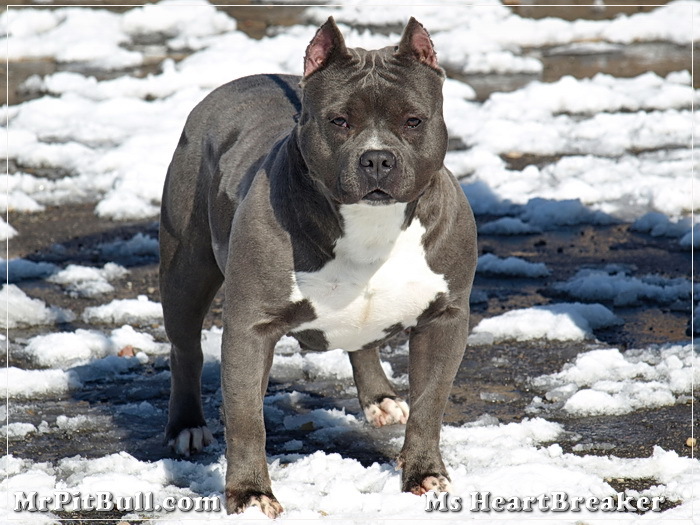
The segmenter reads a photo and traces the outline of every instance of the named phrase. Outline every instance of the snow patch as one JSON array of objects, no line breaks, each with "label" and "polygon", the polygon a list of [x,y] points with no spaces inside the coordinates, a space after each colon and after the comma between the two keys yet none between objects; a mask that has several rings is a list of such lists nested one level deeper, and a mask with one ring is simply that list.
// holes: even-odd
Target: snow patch
[{"label": "snow patch", "polygon": [[485,223],[479,228],[479,233],[486,235],[517,235],[542,233],[542,228],[523,222],[521,219],[509,217],[503,217],[499,219]]},{"label": "snow patch", "polygon": [[6,223],[4,219],[0,218],[0,241],[5,241],[16,236],[18,232],[13,227]]},{"label": "snow patch", "polygon": [[650,408],[672,405],[676,403],[682,395],[690,394],[692,385],[700,380],[700,359],[693,351],[691,345],[668,345],[620,352],[617,348],[594,350],[578,355],[574,362],[566,365],[561,372],[536,378],[531,381],[535,388],[546,391],[545,399],[531,405],[530,412],[537,412],[538,408],[560,408],[572,415],[581,416],[625,414],[642,408]]},{"label": "snow patch", "polygon": [[593,330],[619,325],[623,322],[609,310],[600,304],[560,303],[551,305],[512,310],[504,314],[482,320],[472,330],[472,334],[490,334],[495,341],[510,340],[523,341],[537,339],[578,341],[593,338]]},{"label": "snow patch", "polygon": [[643,301],[661,304],[669,304],[679,301],[689,301],[691,294],[691,283],[687,279],[679,278],[671,279],[655,275],[647,275],[639,278],[628,276],[628,270],[614,266],[610,266],[603,269],[580,269],[569,281],[556,283],[552,286],[556,291],[564,293],[573,298],[586,301],[608,301],[617,306],[626,306],[638,304]]},{"label": "snow patch", "polygon": [[107,293],[113,292],[114,288],[109,281],[124,277],[128,272],[125,268],[114,263],[106,263],[102,269],[77,265],[69,265],[64,269],[56,273],[47,279],[50,282],[62,285],[66,290],[68,294],[74,297],[95,297]]},{"label": "snow patch", "polygon": [[477,272],[484,274],[495,275],[501,275],[532,278],[545,277],[549,275],[550,271],[544,263],[531,263],[521,258],[515,257],[500,258],[492,254],[485,254],[478,258]]},{"label": "snow patch", "polygon": [[15,422],[0,427],[0,437],[7,438],[10,440],[22,439],[29,434],[37,432],[37,428],[31,423]]},{"label": "snow patch", "polygon": [[168,353],[168,345],[155,342],[152,335],[135,331],[133,327],[125,325],[120,328],[113,330],[109,336],[95,330],[78,329],[74,332],[65,332],[45,334],[30,338],[26,346],[17,352],[30,360],[33,364],[43,367],[66,368],[71,366],[84,365],[96,360],[115,355],[126,346],[134,347],[135,352],[141,351],[156,355]]},{"label": "snow patch", "polygon": [[140,65],[144,61],[141,53],[125,49],[120,45],[129,42],[127,35],[120,30],[121,15],[103,10],[96,10],[77,8],[66,8],[54,11],[39,9],[27,8],[7,10],[0,17],[0,27],[3,33],[9,33],[8,45],[0,49],[0,58],[14,60],[33,58],[52,58],[61,63],[81,62],[89,66],[105,69],[118,69]]},{"label": "snow patch", "polygon": [[689,231],[691,226],[690,217],[683,218],[677,221],[673,221],[663,213],[655,212],[649,212],[638,219],[631,225],[630,230],[647,233],[655,237],[665,236],[666,237],[684,237]]},{"label": "snow patch", "polygon": [[6,284],[0,291],[0,328],[15,328],[69,322],[75,320],[75,315],[69,310],[46,305],[42,300],[29,298],[20,288],[13,284]]},{"label": "snow patch", "polygon": [[134,264],[146,258],[157,258],[159,255],[159,250],[158,239],[140,233],[136,233],[131,239],[123,241],[115,241],[101,244],[99,247],[100,252],[103,257],[117,259],[125,262],[125,264]]},{"label": "snow patch", "polygon": [[119,324],[125,323],[132,324],[148,324],[162,321],[162,307],[160,303],[150,301],[145,295],[141,295],[134,299],[116,299],[107,304],[99,306],[86,308],[82,315],[82,320],[89,323],[93,322]]},{"label": "snow patch", "polygon": [[34,398],[48,395],[55,396],[59,396],[67,393],[71,390],[81,388],[82,384],[75,372],[52,369],[48,370],[25,370],[14,367],[8,367],[6,370],[8,396],[12,399]]},{"label": "snow patch", "polygon": [[43,262],[35,262],[20,258],[7,260],[0,259],[0,274],[7,275],[9,283],[13,283],[25,280],[42,279],[53,274],[58,271],[58,267],[54,264]]}]

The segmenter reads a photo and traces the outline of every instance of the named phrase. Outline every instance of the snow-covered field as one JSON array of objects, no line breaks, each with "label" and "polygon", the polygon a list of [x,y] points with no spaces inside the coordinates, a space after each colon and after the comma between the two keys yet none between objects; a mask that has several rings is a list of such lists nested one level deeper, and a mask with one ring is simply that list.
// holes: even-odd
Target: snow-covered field
[{"label": "snow-covered field", "polygon": [[[333,14],[351,46],[378,47],[397,42],[399,27],[413,14],[430,30],[442,64],[461,73],[537,74],[544,67],[535,50],[559,46],[572,52],[606,52],[645,41],[688,45],[700,38],[700,1],[675,1],[653,11],[601,21],[522,18],[495,1],[446,8],[424,1],[415,6],[313,7],[306,10],[304,23],[273,30],[259,41],[236,29],[236,20],[203,1],[165,1],[120,13],[88,8],[12,8],[0,15],[0,31],[10,37],[0,51],[10,62],[41,58],[71,65],[71,70],[30,77],[22,87],[37,97],[2,110],[8,125],[8,141],[0,141],[0,154],[17,167],[0,184],[8,190],[0,208],[27,215],[52,206],[94,203],[96,216],[116,220],[156,219],[166,168],[188,112],[213,88],[234,78],[262,72],[301,73],[303,51],[319,23]],[[611,479],[648,478],[654,483],[631,496],[660,496],[679,505],[660,514],[573,512],[555,513],[425,513],[423,499],[399,492],[399,474],[388,461],[369,466],[335,453],[300,454],[296,438],[283,444],[288,453],[269,457],[274,490],[286,510],[281,521],[328,519],[355,523],[374,519],[545,520],[550,523],[700,522],[700,463],[657,446],[650,457],[627,458],[563,452],[567,417],[622,414],[688,402],[700,371],[690,340],[627,350],[607,347],[595,342],[596,330],[623,324],[615,309],[640,304],[677,308],[692,303],[691,277],[669,277],[664,268],[647,275],[630,268],[601,264],[549,285],[559,300],[483,319],[473,330],[472,343],[485,346],[500,341],[580,341],[591,347],[554,373],[530,378],[535,395],[522,422],[503,424],[486,415],[475,422],[443,428],[442,450],[458,495],[478,491],[510,497],[565,491],[571,495],[604,497],[615,494]],[[700,99],[687,70],[660,76],[651,71],[630,79],[601,74],[583,80],[567,76],[550,83],[535,81],[513,92],[495,92],[482,103],[468,84],[451,78],[445,84],[445,113],[450,137],[464,146],[448,152],[447,165],[461,181],[477,215],[485,216],[480,233],[509,238],[578,225],[631,224],[632,230],[672,240],[673,250],[688,252],[699,243],[700,231],[692,212],[700,207],[691,140],[700,118],[691,110]],[[111,261],[96,267],[15,259],[2,261],[11,282],[0,290],[0,326],[8,328],[8,344],[23,366],[8,368],[9,410],[1,409],[8,422],[0,430],[10,444],[44,434],[77,432],[105,424],[98,416],[65,417],[37,425],[14,419],[12,405],[71,395],[105,378],[137,376],[142,367],[167,356],[160,304],[146,297],[113,298],[114,283],[129,273],[128,267]],[[17,491],[112,491],[116,496],[153,491],[157,496],[222,496],[225,465],[221,441],[211,462],[169,459],[142,461],[125,452],[101,457],[71,456],[44,462],[13,455],[4,456],[0,520],[53,523],[55,514],[12,513],[12,494]],[[347,434],[372,437],[360,415],[323,407],[299,414],[300,392],[284,392],[266,398],[268,428],[278,435],[305,425],[313,442],[330,443]],[[350,380],[352,371],[342,351],[302,355],[292,339],[281,340],[271,379]],[[540,281],[552,273],[542,261],[485,254],[480,257],[478,274]],[[73,298],[106,299],[100,304],[73,311],[30,296],[17,285],[29,280],[43,280]],[[121,261],[157,255],[156,239],[139,234],[123,242],[100,244],[101,258]],[[135,418],[163,417],[163,411],[146,400],[121,407]],[[165,522],[225,518],[225,514],[156,513]],[[217,365],[219,330],[204,332],[206,361]],[[517,171],[506,161],[526,156],[550,159]],[[0,219],[0,239],[19,239],[25,232]],[[160,57],[158,71],[141,78],[129,72]],[[90,327],[58,333],[54,325],[76,320]],[[398,452],[401,434],[391,429],[383,438]],[[103,81],[81,71],[124,72]],[[31,337],[13,337],[15,329],[34,329]],[[64,176],[45,178],[36,170],[52,170]],[[407,381],[386,365],[400,386]],[[263,518],[255,508],[245,518]],[[167,369],[152,380],[168,380]]]}]

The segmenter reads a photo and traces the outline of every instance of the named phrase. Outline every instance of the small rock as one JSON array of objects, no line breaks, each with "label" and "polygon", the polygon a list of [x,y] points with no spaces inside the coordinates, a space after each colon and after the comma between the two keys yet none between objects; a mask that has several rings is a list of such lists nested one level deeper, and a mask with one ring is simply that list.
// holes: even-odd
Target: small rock
[{"label": "small rock", "polygon": [[308,421],[300,426],[299,429],[306,432],[310,432],[315,430],[315,426],[313,422],[314,421]]},{"label": "small rock", "polygon": [[691,447],[691,448],[696,446],[696,438],[694,437],[690,437],[686,440],[685,444],[687,447]]},{"label": "small rock", "polygon": [[135,356],[135,352],[133,346],[129,345],[127,345],[121,349],[118,353],[119,358],[120,357],[133,357]]}]

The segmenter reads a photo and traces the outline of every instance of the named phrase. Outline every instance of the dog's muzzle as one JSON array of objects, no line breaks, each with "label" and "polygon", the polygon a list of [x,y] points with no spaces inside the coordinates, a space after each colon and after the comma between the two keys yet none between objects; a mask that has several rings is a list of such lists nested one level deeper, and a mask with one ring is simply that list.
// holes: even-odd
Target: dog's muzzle
[{"label": "dog's muzzle", "polygon": [[367,150],[359,157],[359,172],[365,176],[367,185],[371,190],[362,197],[362,201],[374,204],[386,204],[394,202],[394,198],[391,193],[387,188],[389,176],[395,169],[397,165],[397,158],[393,153],[387,150]]}]

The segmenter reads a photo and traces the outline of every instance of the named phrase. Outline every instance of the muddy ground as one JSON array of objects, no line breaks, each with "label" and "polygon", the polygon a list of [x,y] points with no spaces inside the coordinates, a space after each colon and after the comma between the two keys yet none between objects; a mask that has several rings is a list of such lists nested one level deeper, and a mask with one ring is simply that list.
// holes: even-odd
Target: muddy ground
[{"label": "muddy ground", "polygon": [[[548,284],[567,279],[583,266],[616,263],[636,268],[639,275],[651,272],[670,278],[691,276],[691,253],[678,247],[678,241],[632,232],[627,223],[613,225],[565,227],[539,234],[508,237],[481,235],[478,252],[521,257],[546,264],[553,272],[546,279],[494,278],[477,275],[475,290],[488,294],[489,301],[473,304],[472,326],[484,318],[511,310],[555,301]],[[9,453],[45,462],[78,454],[91,458],[125,450],[141,460],[155,460],[172,455],[161,443],[166,416],[143,418],[121,415],[117,409],[123,404],[144,400],[165,411],[167,404],[169,384],[156,374],[169,366],[166,359],[161,357],[141,368],[137,375],[97,381],[64,398],[11,404],[10,419],[38,424],[44,419],[52,425],[60,414],[104,416],[96,427],[80,432],[35,434],[24,440],[10,442]],[[488,414],[505,423],[529,417],[525,409],[537,392],[530,389],[529,378],[558,371],[579,353],[591,349],[591,343],[539,342],[468,346],[445,415],[446,424],[462,424]],[[20,234],[9,242],[9,256],[60,264],[104,265],[97,245],[107,241],[131,238],[136,232],[157,236],[157,218],[134,222],[114,222],[97,218],[92,203],[51,208],[41,213],[9,213],[9,222]],[[635,412],[625,416],[603,417],[572,417],[556,412],[544,415],[550,420],[559,422],[568,430],[568,440],[560,443],[566,452],[577,444],[589,445],[586,454],[612,454],[619,457],[648,457],[656,445],[688,457],[694,452],[684,444],[691,433],[691,408],[689,404]],[[690,50],[666,44],[644,44],[607,55],[580,56],[543,52],[545,67],[542,78],[550,81],[567,74],[585,78],[601,71],[629,77],[650,70],[664,74],[672,70],[690,69]],[[621,327],[596,332],[598,346],[624,349],[687,340],[691,304],[667,306],[643,304],[625,309],[606,305],[626,321]],[[78,313],[88,307],[142,294],[159,302],[156,258],[146,258],[128,267],[130,274],[115,283],[115,293],[94,299],[69,297],[57,286],[40,281],[23,282],[19,286],[31,296]],[[294,435],[271,428],[268,433],[268,453],[282,453],[281,444],[295,438],[303,442],[302,454],[321,449],[357,459],[366,465],[376,461],[391,461],[397,452],[389,444],[390,438],[401,434],[401,428],[365,429],[361,435],[352,434],[332,444],[312,442],[304,438],[308,431],[302,428]],[[298,380],[270,384],[270,392],[297,390],[312,395],[301,409],[341,407],[354,414],[361,413],[349,382]],[[252,36],[261,36],[271,25],[297,23],[302,10],[247,7],[226,8]],[[46,74],[71,67],[41,60],[9,64],[11,105],[36,95],[22,90],[21,84],[31,74]],[[516,76],[486,76],[469,79],[482,100],[495,90],[515,89],[533,77]],[[203,386],[207,420],[218,421],[220,397],[217,366],[206,365]],[[384,354],[398,376],[407,372],[407,355],[395,350],[405,337],[404,333]],[[588,7],[558,8],[556,16],[585,16],[592,18],[610,15]],[[9,365],[28,367],[12,353],[15,344],[39,332],[35,330],[12,331]],[[652,479],[615,480],[615,489],[640,489],[655,483]],[[204,326],[221,325],[221,300],[218,296]],[[546,11],[522,3],[513,7],[524,16],[542,16]],[[518,158],[519,170],[531,163],[541,165],[553,159]],[[165,340],[161,326],[140,327],[160,340]],[[87,326],[78,320],[55,330],[71,330]],[[197,461],[212,462],[216,452],[203,454]],[[146,75],[150,67],[118,73]],[[223,430],[219,424],[213,430],[220,443],[223,439]],[[481,215],[479,224],[494,219]],[[39,175],[55,177],[63,175],[46,172]],[[631,5],[627,10],[648,9]],[[160,60],[153,58],[153,69]]]}]

